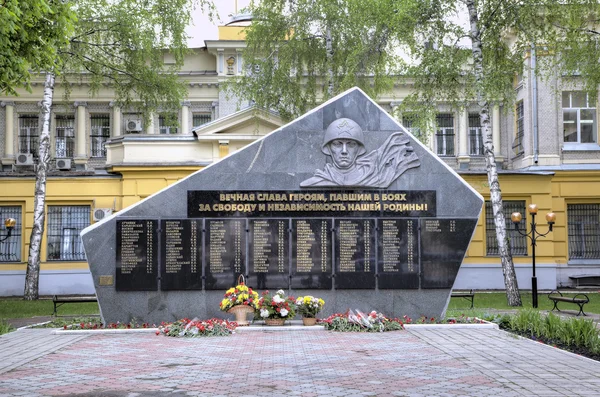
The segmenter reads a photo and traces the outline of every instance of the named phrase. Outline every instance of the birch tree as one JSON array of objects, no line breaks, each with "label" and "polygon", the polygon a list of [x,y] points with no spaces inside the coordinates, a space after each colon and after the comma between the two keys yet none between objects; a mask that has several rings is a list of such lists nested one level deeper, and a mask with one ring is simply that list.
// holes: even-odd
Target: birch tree
[{"label": "birch tree", "polygon": [[277,110],[284,119],[291,119],[304,113],[321,102],[353,86],[358,86],[371,96],[375,97],[392,89],[396,64],[396,57],[393,50],[394,43],[384,16],[385,10],[376,6],[380,0],[253,0],[249,7],[254,22],[246,29],[246,48],[243,55],[246,74],[231,79],[221,86],[240,99],[252,100],[258,107]]},{"label": "birch tree", "polygon": [[[182,81],[178,79],[176,72],[183,62],[186,46],[185,28],[189,25],[192,9],[196,4],[207,8],[208,12],[214,10],[212,4],[204,0],[195,3],[190,0],[148,0],[144,1],[130,0],[109,1],[101,0],[79,0],[75,2],[60,2],[69,6],[75,21],[62,42],[57,41],[56,54],[54,61],[44,65],[45,72],[44,95],[42,102],[42,129],[40,135],[39,158],[36,174],[33,221],[26,274],[24,296],[28,300],[37,299],[39,294],[40,249],[44,230],[45,216],[46,179],[50,156],[50,118],[54,97],[55,78],[59,78],[68,95],[71,78],[87,79],[91,87],[91,95],[95,94],[103,83],[110,82],[114,89],[117,103],[122,107],[135,104],[146,116],[157,109],[173,112],[179,109],[179,104],[186,92]],[[176,62],[167,69],[163,62],[163,53],[169,50]],[[50,23],[54,23],[50,17],[59,15],[49,13]]]},{"label": "birch tree", "polygon": [[[403,26],[404,33],[410,31],[409,40],[403,40],[413,63],[407,70],[406,78],[415,89],[403,103],[402,109],[424,115],[430,121],[435,111],[435,103],[442,102],[450,104],[455,108],[463,108],[473,101],[477,102],[484,141],[484,152],[494,220],[508,303],[512,306],[521,306],[521,301],[509,242],[506,232],[501,190],[494,151],[490,118],[490,107],[494,104],[504,105],[505,109],[511,109],[515,101],[514,78],[524,72],[525,59],[534,47],[542,46],[553,53],[535,69],[540,77],[558,76],[561,72],[578,69],[589,90],[595,93],[599,82],[600,70],[598,63],[600,55],[597,27],[600,6],[597,1],[575,0],[560,3],[553,0],[523,0],[516,2],[501,0],[406,0],[414,5],[414,15],[392,13],[395,26]],[[565,58],[565,51],[569,51],[571,58]]]}]

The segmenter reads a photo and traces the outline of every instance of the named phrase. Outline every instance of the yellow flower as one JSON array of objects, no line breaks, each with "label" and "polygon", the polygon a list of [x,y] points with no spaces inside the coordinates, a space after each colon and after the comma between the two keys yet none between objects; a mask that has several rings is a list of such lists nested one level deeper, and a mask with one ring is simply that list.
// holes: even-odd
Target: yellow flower
[{"label": "yellow flower", "polygon": [[318,303],[319,301],[319,305],[323,306],[324,304],[325,303],[323,299],[319,298]]},{"label": "yellow flower", "polygon": [[235,288],[231,288],[227,290],[226,293],[231,294],[235,292]]}]

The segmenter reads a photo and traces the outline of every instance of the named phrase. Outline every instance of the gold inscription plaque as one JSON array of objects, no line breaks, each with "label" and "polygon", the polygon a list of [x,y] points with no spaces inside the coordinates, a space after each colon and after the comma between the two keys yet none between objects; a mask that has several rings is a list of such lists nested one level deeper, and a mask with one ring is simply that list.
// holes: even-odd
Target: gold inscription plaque
[{"label": "gold inscription plaque", "polygon": [[112,286],[114,283],[113,276],[111,275],[107,275],[103,276],[99,276],[99,285],[102,286]]}]

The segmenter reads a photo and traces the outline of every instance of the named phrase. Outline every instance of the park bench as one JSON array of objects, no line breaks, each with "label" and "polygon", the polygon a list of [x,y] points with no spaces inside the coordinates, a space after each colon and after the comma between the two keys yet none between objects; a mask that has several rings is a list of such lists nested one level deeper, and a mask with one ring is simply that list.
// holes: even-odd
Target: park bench
[{"label": "park bench", "polygon": [[57,316],[57,308],[61,306],[66,303],[80,303],[93,302],[97,302],[97,296],[66,296],[54,295],[52,300],[54,307],[54,315]]},{"label": "park bench", "polygon": [[569,277],[570,279],[575,281],[575,288],[591,287],[600,287],[600,275],[581,274],[583,275],[574,275]]},{"label": "park bench", "polygon": [[451,294],[451,298],[463,298],[471,301],[471,310],[474,306],[474,293],[472,289],[469,291],[458,291],[454,292],[454,290]]},{"label": "park bench", "polygon": [[589,297],[584,294],[578,294],[573,297],[569,297],[563,296],[561,292],[556,290],[549,293],[548,297],[554,304],[552,311],[555,309],[558,311],[560,311],[557,306],[558,302],[564,302],[577,304],[579,307],[579,312],[577,315],[581,314],[586,315],[583,311],[583,306],[589,302]]}]

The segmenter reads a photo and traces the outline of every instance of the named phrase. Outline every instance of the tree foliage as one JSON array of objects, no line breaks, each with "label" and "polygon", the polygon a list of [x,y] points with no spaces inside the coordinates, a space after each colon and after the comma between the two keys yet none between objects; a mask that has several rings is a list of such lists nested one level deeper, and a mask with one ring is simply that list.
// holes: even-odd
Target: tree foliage
[{"label": "tree foliage", "polygon": [[397,62],[390,28],[386,21],[384,8],[378,7],[380,0],[264,0],[251,2],[250,9],[254,21],[246,30],[247,47],[243,55],[247,73],[232,80],[224,87],[239,97],[254,101],[258,107],[277,110],[283,118],[288,119],[299,116],[320,102],[350,87],[359,86],[368,94],[374,97],[391,90]]}]

